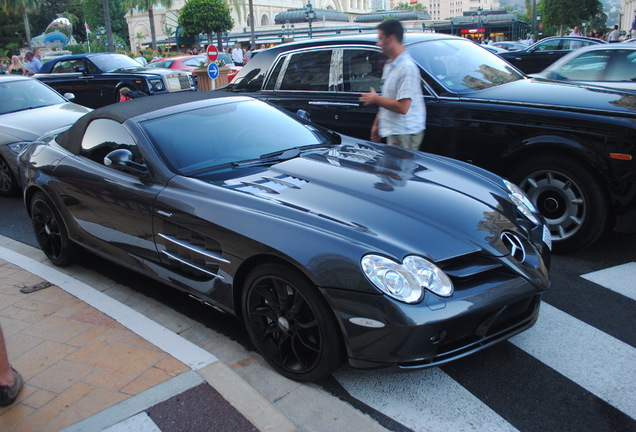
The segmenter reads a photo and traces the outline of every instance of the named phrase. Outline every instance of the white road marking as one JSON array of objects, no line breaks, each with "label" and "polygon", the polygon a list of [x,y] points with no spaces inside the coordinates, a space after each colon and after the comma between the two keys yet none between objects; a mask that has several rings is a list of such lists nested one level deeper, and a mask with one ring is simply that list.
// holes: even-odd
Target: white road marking
[{"label": "white road marking", "polygon": [[491,432],[508,431],[517,431],[514,427],[437,367],[410,372],[386,373],[379,371],[362,372],[342,367],[334,376],[352,396],[416,432],[449,431],[457,432],[472,431],[487,431]]},{"label": "white road marking", "polygon": [[580,276],[586,279],[625,296],[633,300],[636,300],[636,262],[631,262],[625,264],[582,275]]},{"label": "white road marking", "polygon": [[539,319],[531,329],[509,340],[517,346],[571,380],[633,418],[636,418],[636,375],[634,371],[636,364],[636,349],[546,303],[542,303]]}]

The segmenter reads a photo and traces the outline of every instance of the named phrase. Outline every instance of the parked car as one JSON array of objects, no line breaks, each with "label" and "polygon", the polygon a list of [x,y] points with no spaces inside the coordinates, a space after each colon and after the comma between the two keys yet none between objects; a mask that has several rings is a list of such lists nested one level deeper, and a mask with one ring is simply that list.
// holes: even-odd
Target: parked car
[{"label": "parked car", "polygon": [[550,235],[541,216],[516,186],[485,170],[448,158],[399,149],[336,134],[261,101],[246,97],[210,98],[209,91],[139,99],[93,111],[63,133],[27,148],[20,156],[21,170],[26,174],[25,201],[39,245],[54,265],[70,264],[78,246],[165,283],[242,319],[256,348],[273,368],[291,379],[312,381],[330,374],[345,358],[356,368],[395,366],[411,369],[445,363],[504,340],[532,326],[538,316],[541,293],[549,286]]},{"label": "parked car", "polygon": [[153,95],[174,92],[195,90],[191,75],[182,71],[171,71],[163,69],[148,69],[126,55],[114,53],[93,53],[59,57],[44,64],[35,77],[49,85],[61,93],[70,92],[75,94],[77,103],[92,108],[97,108],[119,101],[119,90],[124,87],[143,92],[148,95]]},{"label": "parked car", "polygon": [[19,194],[20,188],[20,178],[18,173],[17,160],[18,153],[30,143],[49,131],[68,126],[73,123],[80,117],[92,110],[69,101],[74,95],[68,94],[64,97],[46,85],[36,80],[18,75],[0,75],[0,132],[0,196],[15,196]]},{"label": "parked car", "polygon": [[506,52],[507,51],[503,48],[498,47],[493,45],[481,44],[479,45],[482,46],[482,47],[492,53],[497,54],[504,52]]},{"label": "parked car", "polygon": [[511,51],[498,54],[503,58],[527,74],[540,72],[565,55],[576,49],[590,45],[605,44],[606,42],[602,40],[593,38],[572,36],[556,36],[545,38],[521,50]]},{"label": "parked car", "polygon": [[[421,68],[423,92],[427,110],[426,134],[421,149],[472,163],[511,179],[523,188],[546,218],[558,252],[570,251],[592,244],[609,225],[624,231],[636,232],[636,100],[632,94],[528,79],[513,66],[466,39],[440,34],[406,33],[405,39],[406,48]],[[378,108],[359,103],[360,93],[372,88],[381,91],[381,72],[385,59],[376,45],[377,35],[370,34],[337,38],[311,40],[282,45],[262,51],[246,65],[225,90],[261,98],[293,112],[303,109],[313,121],[335,131],[367,139]]]},{"label": "parked car", "polygon": [[495,43],[493,45],[499,48],[502,48],[506,50],[511,51],[521,50],[526,48],[528,47],[524,44],[518,42],[510,41],[501,41],[497,42],[493,42]]},{"label": "parked car", "polygon": [[[185,70],[194,74],[194,70],[198,69],[201,64],[206,65],[208,64],[208,59],[206,55],[187,55],[183,56],[179,56],[167,57],[149,62],[149,67],[174,69]],[[230,55],[226,53],[220,52],[218,54],[218,60],[222,60],[225,66],[229,66],[230,70],[228,74],[228,83],[232,80],[240,70],[242,67],[234,65]]]},{"label": "parked car", "polygon": [[568,82],[577,84],[596,85],[618,89],[636,91],[636,43],[622,44],[611,44],[593,45],[579,49],[566,55],[541,72],[530,76],[537,78]]}]

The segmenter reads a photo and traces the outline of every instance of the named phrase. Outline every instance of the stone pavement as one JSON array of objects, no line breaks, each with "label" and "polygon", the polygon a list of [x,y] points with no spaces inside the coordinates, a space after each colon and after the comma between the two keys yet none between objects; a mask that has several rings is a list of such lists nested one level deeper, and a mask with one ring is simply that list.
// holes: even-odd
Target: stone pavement
[{"label": "stone pavement", "polygon": [[238,375],[214,356],[135,311],[81,282],[35,260],[30,260],[0,246],[3,256],[15,259],[0,259],[0,318],[11,363],[25,377],[25,384],[15,404],[0,408],[0,431],[133,431],[137,432],[164,431],[297,431],[293,423]]}]

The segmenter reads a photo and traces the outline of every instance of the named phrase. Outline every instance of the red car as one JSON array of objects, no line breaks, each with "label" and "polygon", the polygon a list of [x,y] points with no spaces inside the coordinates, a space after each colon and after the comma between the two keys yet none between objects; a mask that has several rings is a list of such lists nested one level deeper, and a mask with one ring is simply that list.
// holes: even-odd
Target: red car
[{"label": "red car", "polygon": [[[203,63],[207,65],[207,55],[185,55],[183,56],[179,56],[167,57],[151,61],[148,65],[150,67],[154,67],[163,68],[184,70],[193,72],[196,69]],[[242,67],[238,66],[235,66],[229,54],[220,52],[217,59],[224,61],[226,66],[230,66],[230,71],[228,74],[228,84],[235,77]]]}]

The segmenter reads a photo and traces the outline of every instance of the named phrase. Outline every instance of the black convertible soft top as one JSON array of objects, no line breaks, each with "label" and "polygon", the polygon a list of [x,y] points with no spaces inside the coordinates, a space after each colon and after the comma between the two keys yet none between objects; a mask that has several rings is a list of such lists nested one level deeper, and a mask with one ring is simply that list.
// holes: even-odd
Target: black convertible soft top
[{"label": "black convertible soft top", "polygon": [[101,118],[110,119],[122,123],[129,119],[155,111],[177,105],[209,99],[213,99],[223,97],[237,97],[236,93],[231,93],[216,91],[208,91],[204,92],[179,92],[170,94],[151,96],[132,100],[120,103],[115,103],[95,110],[83,116],[72,126],[67,130],[58,135],[56,142],[69,151],[75,154],[79,154],[81,141],[86,128],[94,119]]}]

